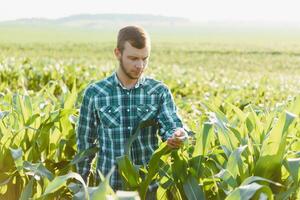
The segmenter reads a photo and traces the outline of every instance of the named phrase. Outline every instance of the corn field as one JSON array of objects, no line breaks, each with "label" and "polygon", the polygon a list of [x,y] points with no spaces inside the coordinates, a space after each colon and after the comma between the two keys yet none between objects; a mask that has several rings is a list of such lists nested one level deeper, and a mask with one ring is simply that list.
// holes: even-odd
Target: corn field
[{"label": "corn field", "polygon": [[[181,116],[184,122],[194,135],[187,140],[181,148],[172,150],[162,141],[147,166],[137,166],[131,162],[130,155],[126,154],[118,158],[118,169],[127,191],[137,191],[140,199],[144,199],[149,185],[153,181],[159,181],[157,199],[193,200],[206,199],[228,200],[245,199],[300,199],[300,67],[299,46],[287,47],[275,46],[271,48],[208,43],[181,44],[171,43],[154,43],[149,65],[146,74],[167,83],[172,92]],[[1,42],[0,48],[0,199],[126,199],[112,190],[109,183],[110,174],[103,174],[96,170],[96,162],[92,164],[89,182],[85,182],[76,171],[76,164],[87,156],[97,153],[97,149],[90,149],[82,153],[77,152],[75,131],[84,89],[90,83],[108,76],[116,68],[117,64],[112,52],[115,43],[100,43],[18,44]],[[147,122],[141,122],[139,129],[152,124]],[[137,135],[132,133],[128,147]],[[138,199],[136,192],[130,197],[125,198]],[[100,182],[95,178],[97,173],[102,177]]]}]

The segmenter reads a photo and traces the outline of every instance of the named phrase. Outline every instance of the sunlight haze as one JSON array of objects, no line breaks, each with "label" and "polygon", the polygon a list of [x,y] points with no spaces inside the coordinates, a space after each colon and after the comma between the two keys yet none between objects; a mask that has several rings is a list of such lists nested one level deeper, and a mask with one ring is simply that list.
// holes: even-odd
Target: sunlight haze
[{"label": "sunlight haze", "polygon": [[154,0],[150,1],[142,0],[125,0],[127,1],[115,0],[106,1],[100,0],[57,0],[47,1],[29,0],[25,1],[9,0],[1,2],[0,15],[0,21],[13,20],[23,18],[46,18],[53,19],[78,14],[91,14],[114,13],[141,14],[147,14],[182,17],[195,21],[208,21],[212,20],[217,21],[259,21],[282,22],[300,22],[299,2],[294,0],[277,0],[279,1],[272,0],[258,1],[260,0],[244,1],[232,0],[224,1],[210,0],[212,1],[190,0],[183,1],[159,0]]}]

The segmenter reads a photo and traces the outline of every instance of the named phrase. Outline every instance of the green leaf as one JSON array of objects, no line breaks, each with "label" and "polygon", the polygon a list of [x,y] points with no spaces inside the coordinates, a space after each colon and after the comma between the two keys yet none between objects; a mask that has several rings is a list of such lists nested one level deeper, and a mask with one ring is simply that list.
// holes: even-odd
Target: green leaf
[{"label": "green leaf", "polygon": [[[227,118],[224,114],[224,113],[219,110],[216,106],[211,105],[208,103],[206,103],[202,102],[201,104],[208,109],[212,111],[216,114],[217,118],[221,120],[220,121],[224,122],[226,124],[228,123],[228,119]],[[223,125],[221,124],[220,124],[221,126]]]},{"label": "green leaf", "polygon": [[[71,190],[73,194],[79,193],[81,190],[81,184],[71,182],[67,187]],[[84,198],[84,192],[82,192],[82,198],[80,199]]]},{"label": "green leaf", "polygon": [[14,160],[15,164],[16,167],[19,172],[21,170],[23,166],[23,162],[22,158],[23,152],[21,148],[16,149],[10,148],[11,154]]},{"label": "green leaf", "polygon": [[[119,200],[136,200],[140,199],[138,193],[139,192],[133,191],[120,191],[120,190],[116,192],[116,198]],[[113,199],[112,197],[111,199]]]},{"label": "green leaf", "polygon": [[46,188],[44,193],[43,196],[53,193],[62,187],[66,185],[66,181],[71,178],[73,178],[79,181],[80,181],[83,186],[83,188],[85,192],[85,199],[89,199],[89,197],[86,184],[85,183],[81,176],[78,174],[73,172],[69,172],[68,174],[62,176],[58,176],[54,178],[55,179],[51,181]]},{"label": "green leaf", "polygon": [[212,143],[213,137],[213,131],[212,124],[208,123],[204,123],[202,132],[197,133],[195,137],[196,138],[196,142],[194,150],[192,157],[196,157],[202,155],[206,155],[210,146],[211,141]]},{"label": "green leaf", "polygon": [[283,185],[281,185],[281,184],[265,178],[256,176],[251,176],[247,178],[246,178],[241,185],[248,185],[254,182],[258,181],[262,181],[266,182],[271,183],[277,186],[283,187]]},{"label": "green leaf", "polygon": [[156,124],[155,120],[148,120],[140,122],[138,126],[134,129],[133,128],[132,135],[129,139],[125,145],[125,156],[126,154],[131,161],[130,149],[132,144],[137,138],[140,133],[140,130],[147,127],[152,126],[157,126],[157,122]]},{"label": "green leaf", "polygon": [[49,181],[53,180],[54,176],[42,163],[36,163],[34,164],[27,161],[24,161],[23,167],[27,170],[42,177],[46,177]]},{"label": "green leaf", "polygon": [[148,164],[148,173],[146,176],[145,180],[141,183],[139,191],[139,193],[141,197],[141,199],[144,199],[149,186],[155,176],[158,172],[159,168],[166,162],[166,159],[171,152],[173,150],[167,145],[166,141],[159,146],[159,147],[153,154]]},{"label": "green leaf", "polygon": [[71,134],[69,133],[73,133],[71,132],[75,130],[74,129],[72,125],[70,120],[69,119],[70,115],[74,114],[77,111],[74,109],[69,109],[63,108],[65,109],[60,110],[60,120],[61,132],[65,134],[66,135]]},{"label": "green leaf", "polygon": [[245,175],[243,169],[244,169],[243,164],[243,160],[242,162],[241,156],[242,152],[247,148],[247,145],[240,147],[233,151],[229,157],[228,161],[226,165],[226,168],[231,175],[232,175],[235,180],[239,174],[239,177],[243,179]]},{"label": "green leaf", "polygon": [[261,140],[260,139],[261,134],[262,136],[263,131],[263,127],[264,127],[258,116],[258,114],[253,110],[252,106],[250,106],[251,112],[248,118],[254,126],[254,130],[256,131],[252,131],[249,133],[254,133],[250,136],[255,140],[255,143],[259,144],[263,141]]},{"label": "green leaf", "polygon": [[185,179],[185,182],[183,184],[183,188],[186,196],[188,200],[200,200],[205,199],[205,195],[204,194],[203,189],[198,183],[198,182],[195,177],[194,177],[190,175]]},{"label": "green leaf", "polygon": [[[145,121],[141,121],[137,127],[133,129],[132,135],[125,145],[125,155],[117,158],[117,162],[119,167],[119,172],[121,176],[125,182],[126,186],[133,189],[136,189],[141,181],[137,170],[132,164],[131,162],[130,151],[131,146],[134,140],[137,139],[141,129],[151,126],[157,126],[157,123],[153,120],[149,120]],[[143,200],[144,196],[145,197],[148,187],[151,182],[153,178],[158,172],[158,167],[161,162],[160,158],[164,155],[169,152],[170,149],[166,146],[166,143],[165,143],[159,147],[154,153],[151,158],[148,164],[149,170],[144,181],[140,184],[140,194]]]},{"label": "green leaf", "polygon": [[128,188],[126,189],[136,189],[140,183],[141,181],[137,170],[136,169],[132,164],[129,159],[127,155],[122,156],[118,157],[117,156],[117,161],[119,173],[123,179],[123,180]]},{"label": "green leaf", "polygon": [[182,155],[179,150],[175,150],[171,153],[173,160],[173,162],[171,166],[173,174],[174,180],[177,181],[178,179],[182,182],[184,182],[185,179],[188,175],[188,162],[186,158]]},{"label": "green leaf", "polygon": [[295,185],[299,185],[298,184],[300,180],[300,158],[291,158],[287,160],[289,171],[294,181]]},{"label": "green leaf", "polygon": [[268,137],[264,140],[261,151],[260,156],[255,167],[254,175],[259,176],[269,179],[275,180],[279,179],[283,158],[286,146],[286,139],[288,132],[289,128],[296,116],[294,114],[287,112],[281,113],[281,115],[277,123],[273,128],[270,133]]},{"label": "green leaf", "polygon": [[0,183],[0,187],[3,186],[7,185],[11,180],[11,177],[9,177],[9,178],[1,182]]},{"label": "green leaf", "polygon": [[26,121],[25,126],[29,126],[41,115],[39,114],[38,113],[33,115]]},{"label": "green leaf", "polygon": [[[85,192],[81,190],[78,191],[78,192],[73,195],[73,200],[81,200],[85,199]],[[89,187],[87,188],[89,196],[90,197],[94,194],[98,187]],[[71,189],[69,186],[68,187]]]},{"label": "green leaf", "polygon": [[77,97],[76,79],[74,79],[73,86],[71,92],[68,92],[65,98],[64,105],[64,107],[62,108],[66,109],[70,109],[74,108]]},{"label": "green leaf", "polygon": [[247,114],[246,114],[239,108],[227,101],[226,100],[226,104],[235,112],[242,123],[244,123],[247,117]]},{"label": "green leaf", "polygon": [[224,114],[216,108],[212,108],[214,112],[209,113],[210,123],[214,124],[217,128],[217,134],[220,144],[227,156],[236,148],[238,147],[239,140],[237,139],[235,135],[228,127],[228,121]]},{"label": "green leaf", "polygon": [[31,198],[33,194],[33,190],[32,192],[33,188],[34,178],[32,177],[29,182],[25,187],[22,192],[20,198],[20,200],[27,200]]},{"label": "green leaf", "polygon": [[81,153],[76,154],[70,164],[73,165],[74,165],[80,162],[86,158],[93,155],[98,152],[99,148],[98,150],[98,147],[92,147],[94,148],[90,148],[80,152]]},{"label": "green leaf", "polygon": [[40,152],[44,151],[45,149],[49,147],[50,139],[50,129],[53,128],[54,124],[54,122],[52,122],[45,124],[46,123],[41,124],[41,125],[37,132],[38,139],[37,140],[39,147]]},{"label": "green leaf", "polygon": [[0,120],[4,119],[9,113],[8,111],[0,111]]},{"label": "green leaf", "polygon": [[115,195],[113,190],[109,185],[109,180],[111,176],[115,169],[115,167],[112,167],[112,168],[108,174],[106,175],[105,180],[102,181],[91,196],[91,200],[95,200],[106,199],[107,195],[112,195],[112,197],[116,197],[113,195]]},{"label": "green leaf", "polygon": [[[243,185],[237,188],[227,196],[225,200],[246,200],[250,199],[256,195],[263,193],[267,196],[269,200],[273,200],[273,197],[271,189],[267,186],[261,185],[254,182],[248,185]],[[259,198],[254,198],[257,199]]]},{"label": "green leaf", "polygon": [[[286,190],[278,194],[276,194],[275,199],[281,200],[292,199],[294,198],[292,198],[297,190],[297,188],[299,192],[299,187],[296,185],[292,185],[294,186],[290,187]],[[295,198],[298,199],[300,198]]]},{"label": "green leaf", "polygon": [[190,169],[189,169],[193,174],[196,177],[200,177],[201,175],[202,169],[204,162],[201,162],[205,159],[204,158],[203,156],[197,156],[195,157],[191,157],[193,158],[189,159],[189,163]]},{"label": "green leaf", "polygon": [[23,101],[22,104],[25,116],[25,120],[27,121],[32,114],[32,105],[30,97],[28,95],[24,95],[23,97]]},{"label": "green leaf", "polygon": [[299,96],[297,97],[296,97],[295,101],[289,106],[288,110],[294,113],[299,116],[300,116],[300,96]]},{"label": "green leaf", "polygon": [[226,185],[228,188],[228,185],[230,190],[231,190],[237,187],[238,186],[237,179],[233,177],[233,175],[226,169],[222,169],[219,173],[214,176],[217,177],[221,179],[222,181],[223,179],[223,184],[228,184]]}]

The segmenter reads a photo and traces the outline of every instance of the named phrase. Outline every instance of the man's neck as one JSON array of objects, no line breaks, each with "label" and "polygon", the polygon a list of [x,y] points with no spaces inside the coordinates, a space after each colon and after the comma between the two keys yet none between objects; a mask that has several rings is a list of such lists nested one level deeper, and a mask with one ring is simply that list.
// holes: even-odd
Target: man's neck
[{"label": "man's neck", "polygon": [[126,74],[124,74],[119,68],[116,73],[117,73],[117,77],[121,83],[123,87],[128,88],[126,89],[130,89],[134,87],[138,81],[138,79],[131,79],[126,76]]}]

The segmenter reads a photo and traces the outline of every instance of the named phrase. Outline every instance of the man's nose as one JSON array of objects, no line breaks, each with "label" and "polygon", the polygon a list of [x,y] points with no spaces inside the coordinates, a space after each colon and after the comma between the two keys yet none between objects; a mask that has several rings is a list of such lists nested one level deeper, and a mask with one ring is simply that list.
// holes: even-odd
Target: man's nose
[{"label": "man's nose", "polygon": [[144,62],[143,64],[143,60],[137,60],[136,64],[136,68],[143,68]]}]

